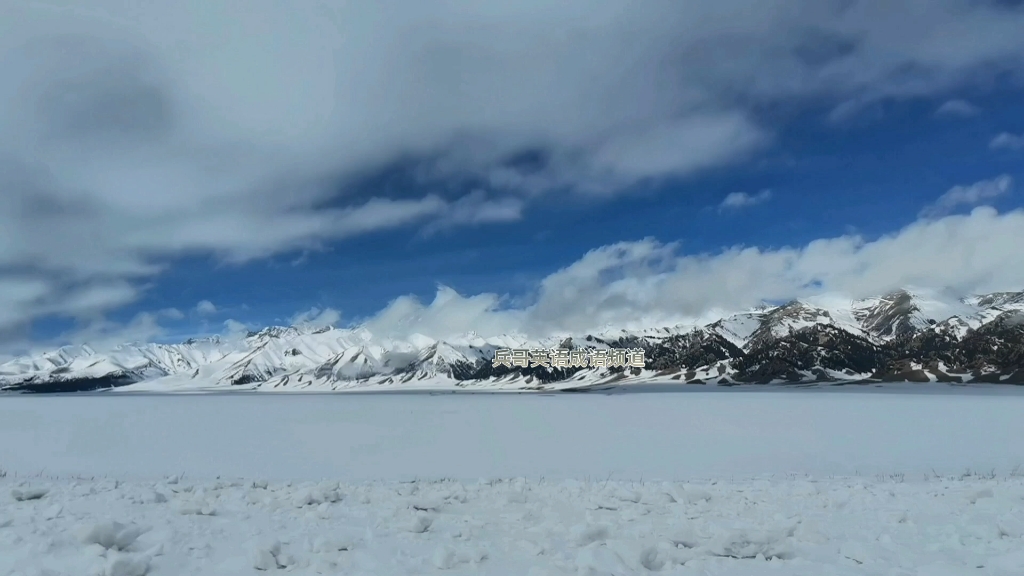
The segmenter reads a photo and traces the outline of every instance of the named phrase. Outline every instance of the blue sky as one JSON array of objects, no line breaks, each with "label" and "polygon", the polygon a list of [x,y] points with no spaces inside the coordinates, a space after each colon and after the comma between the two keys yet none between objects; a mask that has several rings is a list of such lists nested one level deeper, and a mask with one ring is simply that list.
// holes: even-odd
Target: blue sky
[{"label": "blue sky", "polygon": [[[403,37],[390,52],[362,60],[327,43],[287,43],[287,39],[323,26],[323,16],[289,16],[258,39],[225,33],[257,22],[227,23],[212,13],[200,15],[198,39],[223,43],[224,58],[180,48],[185,28],[156,25],[186,16],[169,7],[166,14],[129,13],[115,0],[95,0],[95,11],[60,15],[84,57],[53,56],[43,24],[54,15],[26,11],[27,25],[4,50],[48,63],[29,70],[4,59],[0,71],[49,98],[52,92],[80,95],[1,122],[30,144],[0,149],[15,217],[0,240],[0,292],[11,311],[0,323],[4,351],[82,342],[146,339],[163,341],[302,320],[347,324],[373,318],[397,298],[412,294],[423,304],[403,309],[418,323],[441,284],[464,296],[494,294],[488,310],[528,311],[535,325],[576,327],[574,317],[628,318],[745,305],[760,299],[798,297],[810,286],[854,294],[911,282],[968,290],[1024,286],[1021,276],[999,263],[929,276],[944,254],[928,252],[921,239],[956,237],[963,254],[996,248],[1011,257],[1022,202],[1012,183],[1023,179],[1024,93],[1020,7],[935,1],[931,18],[896,31],[871,2],[784,19],[804,2],[775,0],[777,11],[737,1],[748,12],[737,16],[708,2],[682,11],[669,1],[615,25],[623,4],[615,2],[512,9],[484,1],[471,16],[394,1],[403,10],[386,31],[421,30],[429,23],[446,22],[448,36]],[[544,37],[560,29],[580,41],[550,46],[552,64],[535,64],[533,48],[513,34],[485,35],[473,27],[483,21],[496,30],[527,30]],[[749,48],[780,56],[764,62],[730,53],[728,27],[713,31],[725,13],[750,34]],[[586,253],[621,242],[639,253],[590,269]],[[741,271],[723,253],[738,246],[759,248],[764,257]],[[903,242],[921,252],[914,265],[894,269],[888,247]],[[842,237],[860,249],[833,242],[837,257],[811,261],[813,241]],[[921,211],[953,189],[961,200],[926,215]],[[718,50],[705,66],[678,59],[696,50]],[[697,296],[685,301],[666,293],[677,279]],[[341,16],[382,27],[369,8]],[[431,326],[473,327],[473,320],[438,317]],[[611,28],[610,40],[594,40],[589,19]],[[947,27],[961,47],[951,52],[936,38]],[[349,42],[369,54],[379,48],[370,35]],[[129,37],[142,43],[141,57],[117,47]],[[791,47],[789,29],[817,31]],[[769,260],[788,257],[797,254],[771,278]],[[256,2],[254,14],[275,15],[273,2]],[[589,312],[591,306],[620,306],[619,315]],[[715,287],[742,275],[747,289]],[[697,287],[699,265],[718,272]],[[988,241],[970,226],[1002,230]],[[981,204],[997,211],[971,214]],[[16,98],[7,109],[26,110]],[[898,241],[872,244],[886,234]]]},{"label": "blue sky", "polygon": [[[735,245],[769,247],[800,246],[817,239],[856,233],[871,238],[896,231],[916,221],[920,210],[952,187],[1006,173],[1020,180],[1023,153],[988,148],[994,136],[1006,131],[1024,132],[1024,110],[1021,91],[1004,90],[970,101],[981,110],[975,117],[936,116],[936,111],[947,99],[926,99],[891,107],[881,115],[837,124],[811,112],[781,130],[776,146],[746,163],[660,184],[640,185],[631,195],[596,201],[540,203],[528,208],[520,221],[484,224],[425,235],[419,225],[333,243],[322,251],[299,251],[243,265],[225,265],[208,258],[177,261],[139,301],[120,310],[117,317],[126,322],[138,312],[170,307],[187,310],[203,299],[223,309],[206,317],[196,314],[179,322],[171,339],[199,331],[221,329],[217,320],[230,317],[256,326],[288,323],[297,312],[315,308],[338,308],[347,324],[378,312],[397,296],[411,294],[429,303],[440,283],[464,294],[494,292],[528,304],[538,281],[573,262],[594,247],[652,237],[664,242],[682,242],[682,252],[716,252]],[[770,190],[769,199],[734,209],[721,206],[727,195],[740,191],[752,196]],[[1010,211],[1023,205],[1021,195],[1009,194],[985,203]],[[381,175],[401,186],[415,187],[398,170]],[[962,205],[955,212],[969,212],[975,205]]]}]

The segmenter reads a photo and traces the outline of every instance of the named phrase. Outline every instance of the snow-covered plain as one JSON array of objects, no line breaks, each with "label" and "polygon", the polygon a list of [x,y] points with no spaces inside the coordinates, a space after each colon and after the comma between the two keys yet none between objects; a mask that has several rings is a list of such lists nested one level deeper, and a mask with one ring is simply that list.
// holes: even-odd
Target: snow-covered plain
[{"label": "snow-covered plain", "polygon": [[1024,467],[1024,394],[1014,388],[929,388],[927,393],[869,389],[688,392],[602,395],[260,395],[256,394],[17,396],[0,399],[0,561],[0,575],[231,575],[287,571],[300,574],[519,574],[902,575],[1024,574]]}]

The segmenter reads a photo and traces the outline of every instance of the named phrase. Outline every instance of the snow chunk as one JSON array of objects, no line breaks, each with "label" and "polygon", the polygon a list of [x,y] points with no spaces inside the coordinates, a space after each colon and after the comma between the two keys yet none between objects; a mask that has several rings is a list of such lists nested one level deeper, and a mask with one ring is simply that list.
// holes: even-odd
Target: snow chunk
[{"label": "snow chunk", "polygon": [[148,573],[150,566],[150,558],[144,555],[124,554],[116,554],[109,558],[104,575],[107,576],[144,576]]},{"label": "snow chunk", "polygon": [[659,491],[657,492],[648,492],[642,495],[640,503],[648,505],[658,506],[662,506],[677,503],[677,499],[672,495],[663,491]]},{"label": "snow chunk", "polygon": [[577,556],[576,563],[580,575],[623,576],[629,576],[635,573],[633,572],[618,553],[598,543],[594,543],[582,549]]},{"label": "snow chunk", "polygon": [[425,515],[418,515],[411,521],[407,527],[407,531],[414,533],[423,533],[429,530],[433,522],[432,518]]},{"label": "snow chunk", "polygon": [[143,501],[147,503],[159,504],[160,503],[165,503],[168,501],[167,497],[163,493],[156,491],[151,491],[144,496]]},{"label": "snow chunk", "polygon": [[478,548],[458,550],[449,545],[445,544],[436,549],[431,558],[431,560],[435,567],[444,570],[451,569],[460,564],[478,564],[489,557],[489,553],[487,549],[482,547]]},{"label": "snow chunk", "polygon": [[711,493],[701,489],[684,486],[679,486],[676,490],[677,496],[677,500],[690,504],[695,504],[704,501],[710,501],[712,497]]},{"label": "snow chunk", "polygon": [[320,536],[312,543],[311,548],[314,553],[323,553],[343,551],[347,551],[352,549],[353,545],[350,540],[342,538],[332,538]]},{"label": "snow chunk", "polygon": [[252,548],[249,555],[253,567],[257,570],[263,571],[276,569],[285,567],[278,558],[281,554],[281,543],[277,540],[257,545]]},{"label": "snow chunk", "polygon": [[651,571],[661,571],[665,566],[667,561],[660,553],[657,547],[652,546],[643,549],[640,554],[639,561],[640,565]]},{"label": "snow chunk", "polygon": [[298,508],[314,505],[318,505],[337,502],[341,500],[341,494],[335,489],[312,488],[301,491],[293,497],[293,504]]},{"label": "snow chunk", "polygon": [[506,497],[506,503],[511,504],[525,504],[528,500],[527,496],[525,492],[518,491],[510,493]]},{"label": "snow chunk", "polygon": [[125,550],[129,547],[143,534],[147,532],[150,528],[137,525],[127,525],[114,521],[107,521],[81,530],[79,537],[80,541],[85,544],[96,544],[108,550]]},{"label": "snow chunk", "polygon": [[48,494],[49,490],[45,488],[27,488],[23,489],[14,489],[10,492],[13,499],[17,501],[27,501],[40,499]]},{"label": "snow chunk", "polygon": [[432,558],[433,565],[437,568],[443,570],[447,570],[456,566],[459,562],[455,550],[447,546],[443,546],[436,550]]},{"label": "snow chunk", "polygon": [[701,547],[705,541],[709,539],[708,535],[695,529],[693,526],[684,526],[676,529],[674,537],[669,540],[674,545],[689,549],[693,549]]},{"label": "snow chunk", "polygon": [[178,512],[183,515],[212,516],[216,515],[216,510],[210,503],[199,501],[186,501],[179,504],[178,508]]},{"label": "snow chunk", "polygon": [[277,554],[276,558],[278,565],[283,568],[287,568],[292,566],[296,566],[298,563],[297,559],[293,556],[287,553]]},{"label": "snow chunk", "polygon": [[42,518],[46,520],[53,520],[59,517],[63,511],[63,506],[59,504],[55,504],[42,512]]},{"label": "snow chunk", "polygon": [[253,568],[257,570],[263,571],[275,569],[279,568],[276,557],[268,550],[260,548],[251,551],[250,556]]},{"label": "snow chunk", "polygon": [[1024,522],[1023,522],[1015,516],[1007,515],[998,519],[996,525],[1001,536],[1002,537],[1017,539],[1024,537]]},{"label": "snow chunk", "polygon": [[983,488],[985,489],[978,490],[968,495],[968,501],[972,504],[976,504],[979,500],[994,497],[994,491],[990,488]]},{"label": "snow chunk", "polygon": [[787,540],[792,535],[793,530],[762,531],[750,529],[752,530],[736,530],[717,539],[709,545],[709,550],[713,555],[741,559],[752,559],[761,556],[765,558],[783,558],[788,556]]}]

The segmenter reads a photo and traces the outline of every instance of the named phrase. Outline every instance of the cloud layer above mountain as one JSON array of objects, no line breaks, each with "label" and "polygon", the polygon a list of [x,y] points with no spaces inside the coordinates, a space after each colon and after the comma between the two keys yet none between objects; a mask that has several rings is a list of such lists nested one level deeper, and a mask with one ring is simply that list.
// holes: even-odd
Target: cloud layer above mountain
[{"label": "cloud layer above mountain", "polygon": [[400,298],[365,324],[375,335],[401,338],[417,332],[440,340],[474,332],[484,336],[515,332],[542,337],[563,332],[593,332],[605,328],[645,328],[670,325],[743,310],[763,303],[826,294],[853,299],[883,294],[899,288],[919,287],[959,296],[1000,291],[1018,291],[1024,288],[1024,253],[1019,248],[1019,238],[1024,237],[1024,210],[1000,214],[991,207],[977,207],[969,214],[915,222],[897,233],[869,241],[853,234],[818,240],[804,246],[767,249],[737,247],[717,254],[679,255],[679,246],[662,244],[652,239],[621,243],[591,251],[578,261],[543,280],[532,307],[503,311],[501,298],[493,293],[464,297],[442,287],[434,301],[426,305],[410,297]]},{"label": "cloud layer above mountain", "polygon": [[[740,160],[771,144],[774,127],[756,112],[771,104],[811,101],[853,110],[881,99],[932,95],[1024,68],[1024,12],[1003,2],[971,0],[764,0],[644,1],[642,9],[624,0],[421,2],[415,0],[368,2],[262,0],[142,3],[119,0],[0,1],[0,181],[0,333],[18,330],[35,318],[56,314],[96,319],[138,297],[140,284],[154,277],[175,257],[206,254],[237,263],[373,231],[417,224],[428,230],[520,218],[523,205],[539,193],[613,194],[643,179],[678,176]],[[427,182],[472,175],[488,188],[462,197],[427,194],[403,198],[353,194],[345,183],[410,157],[421,164],[419,174]],[[667,248],[645,243],[596,252],[545,283],[543,294],[589,290],[558,286],[574,271],[625,258],[640,276],[627,280],[637,291],[652,290],[649,258],[667,256]],[[737,252],[685,264],[724,272],[724,262],[748,262],[791,276],[791,252]],[[968,220],[949,220],[920,226],[968,226],[974,221],[1010,228],[1019,216],[982,212]],[[863,250],[878,250],[843,238],[825,243],[857,262]],[[526,170],[510,160],[527,151],[540,151],[544,165]],[[657,296],[607,295],[605,305],[648,298],[656,310]],[[757,274],[769,295],[792,282]],[[813,245],[793,254],[816,254],[821,248]]]}]

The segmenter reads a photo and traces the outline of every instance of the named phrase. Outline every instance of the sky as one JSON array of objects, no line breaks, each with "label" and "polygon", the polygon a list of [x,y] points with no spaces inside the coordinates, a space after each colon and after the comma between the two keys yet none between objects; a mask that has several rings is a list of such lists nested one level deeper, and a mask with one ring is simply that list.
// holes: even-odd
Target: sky
[{"label": "sky", "polygon": [[1024,289],[1024,207],[1018,187],[1024,178],[1024,2],[1017,0],[673,0],[457,1],[225,0],[185,3],[98,0],[0,2],[0,356],[85,342],[97,347],[140,341],[172,342],[195,336],[238,334],[272,324],[363,325],[378,335],[533,334],[654,325],[826,292],[857,298],[911,285],[961,294]]}]

